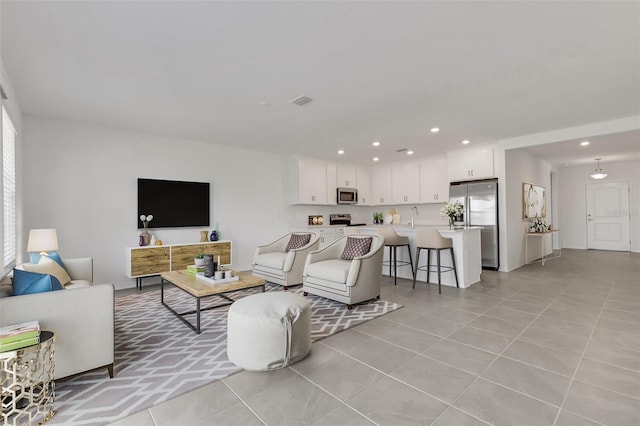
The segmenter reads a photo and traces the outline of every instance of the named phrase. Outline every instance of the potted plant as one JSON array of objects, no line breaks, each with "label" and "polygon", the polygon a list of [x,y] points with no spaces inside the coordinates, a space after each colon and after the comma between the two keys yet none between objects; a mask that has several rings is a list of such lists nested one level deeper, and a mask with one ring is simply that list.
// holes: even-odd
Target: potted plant
[{"label": "potted plant", "polygon": [[375,212],[373,215],[374,222],[375,224],[379,224],[383,223],[383,213],[381,212]]},{"label": "potted plant", "polygon": [[196,267],[200,267],[204,266],[204,255],[201,251],[201,253],[195,255],[194,262],[195,260],[195,265]]}]

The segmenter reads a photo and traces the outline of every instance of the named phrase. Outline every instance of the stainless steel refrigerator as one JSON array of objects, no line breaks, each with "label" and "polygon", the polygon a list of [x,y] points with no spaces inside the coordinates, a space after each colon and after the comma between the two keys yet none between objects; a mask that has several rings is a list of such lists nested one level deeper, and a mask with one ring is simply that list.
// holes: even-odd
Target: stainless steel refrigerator
[{"label": "stainless steel refrigerator", "polygon": [[487,180],[475,182],[455,183],[450,184],[450,202],[458,201],[464,206],[463,215],[456,218],[455,224],[481,228],[481,253],[483,269],[490,269],[497,270],[499,266],[498,211],[498,180]]}]

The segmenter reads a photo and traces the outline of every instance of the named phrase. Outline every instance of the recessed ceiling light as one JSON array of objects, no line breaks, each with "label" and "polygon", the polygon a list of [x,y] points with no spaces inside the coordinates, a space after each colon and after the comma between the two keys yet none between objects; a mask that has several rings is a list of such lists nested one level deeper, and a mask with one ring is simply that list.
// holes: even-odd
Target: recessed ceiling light
[{"label": "recessed ceiling light", "polygon": [[414,153],[414,151],[410,150],[408,150],[407,153],[407,155],[413,155]]},{"label": "recessed ceiling light", "polygon": [[470,143],[470,141],[468,140],[463,140],[462,143],[463,144],[465,145]]},{"label": "recessed ceiling light", "polygon": [[380,142],[378,141],[374,141],[372,144],[372,145],[378,147],[376,146],[380,146]]},{"label": "recessed ceiling light", "polygon": [[379,158],[378,157],[374,157],[373,160],[375,162],[379,161]]},{"label": "recessed ceiling light", "polygon": [[441,130],[437,127],[434,127],[430,129],[431,133],[436,133],[440,131]]},{"label": "recessed ceiling light", "polygon": [[582,146],[587,146],[591,143],[590,142],[585,140],[586,141],[583,141],[579,144]]},{"label": "recessed ceiling light", "polygon": [[345,151],[343,150],[338,150],[338,154],[342,155],[342,153],[343,155]]},{"label": "recessed ceiling light", "polygon": [[261,101],[259,104],[264,107],[267,108],[269,108],[271,105],[271,103],[267,101]]}]

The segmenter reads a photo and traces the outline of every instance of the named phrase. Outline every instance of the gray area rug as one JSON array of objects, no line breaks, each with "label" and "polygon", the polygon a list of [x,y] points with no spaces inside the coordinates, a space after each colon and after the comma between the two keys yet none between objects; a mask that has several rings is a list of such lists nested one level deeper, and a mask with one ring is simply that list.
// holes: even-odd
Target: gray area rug
[{"label": "gray area rug", "polygon": [[[204,312],[201,316],[202,334],[196,334],[160,304],[160,290],[116,297],[115,336],[115,378],[109,379],[106,370],[89,373],[56,384],[56,414],[48,424],[69,425],[98,425],[112,422],[227,376],[241,369],[229,361],[226,354],[226,323],[228,306]],[[312,340],[316,341],[330,335],[400,308],[398,304],[380,300],[355,306],[350,312],[343,304],[309,294],[308,299],[312,305]],[[179,312],[195,309],[195,299],[172,286],[165,290],[165,301]],[[202,301],[202,308],[225,302],[221,298],[213,297]],[[230,294],[236,300],[252,293],[261,292],[259,288]],[[267,284],[266,291],[283,291],[280,285]],[[288,290],[301,294],[301,287]],[[195,314],[188,318],[195,323]]]}]

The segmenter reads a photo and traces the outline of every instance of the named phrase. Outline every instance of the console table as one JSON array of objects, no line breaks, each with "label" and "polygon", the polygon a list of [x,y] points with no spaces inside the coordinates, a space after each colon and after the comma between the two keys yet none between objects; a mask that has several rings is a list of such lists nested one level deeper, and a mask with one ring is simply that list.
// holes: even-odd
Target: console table
[{"label": "console table", "polygon": [[142,280],[144,277],[157,276],[163,272],[177,270],[183,270],[189,265],[193,265],[195,256],[199,253],[213,255],[215,260],[219,256],[222,265],[230,265],[232,262],[231,249],[231,241],[224,240],[213,242],[201,242],[189,244],[182,244],[155,246],[150,246],[127,248],[126,251],[125,274],[130,278],[136,278],[136,288],[142,289]]},{"label": "console table", "polygon": [[39,420],[38,424],[43,424],[52,418],[55,413],[53,406],[55,397],[54,363],[55,336],[53,332],[41,331],[40,336],[40,343],[11,351],[0,353],[0,379],[2,391],[2,415],[3,425],[15,425],[34,424],[34,420]]},{"label": "console table", "polygon": [[[546,260],[548,260],[560,257],[562,252],[561,246],[557,255],[553,255],[550,257],[547,256],[545,248],[545,236],[560,232],[558,228],[544,232],[530,232],[526,233],[525,246],[525,260],[526,264],[531,264],[540,261],[542,266],[544,266]],[[528,260],[528,243],[529,237],[536,237],[540,238],[541,244],[541,258],[530,262]]]}]

